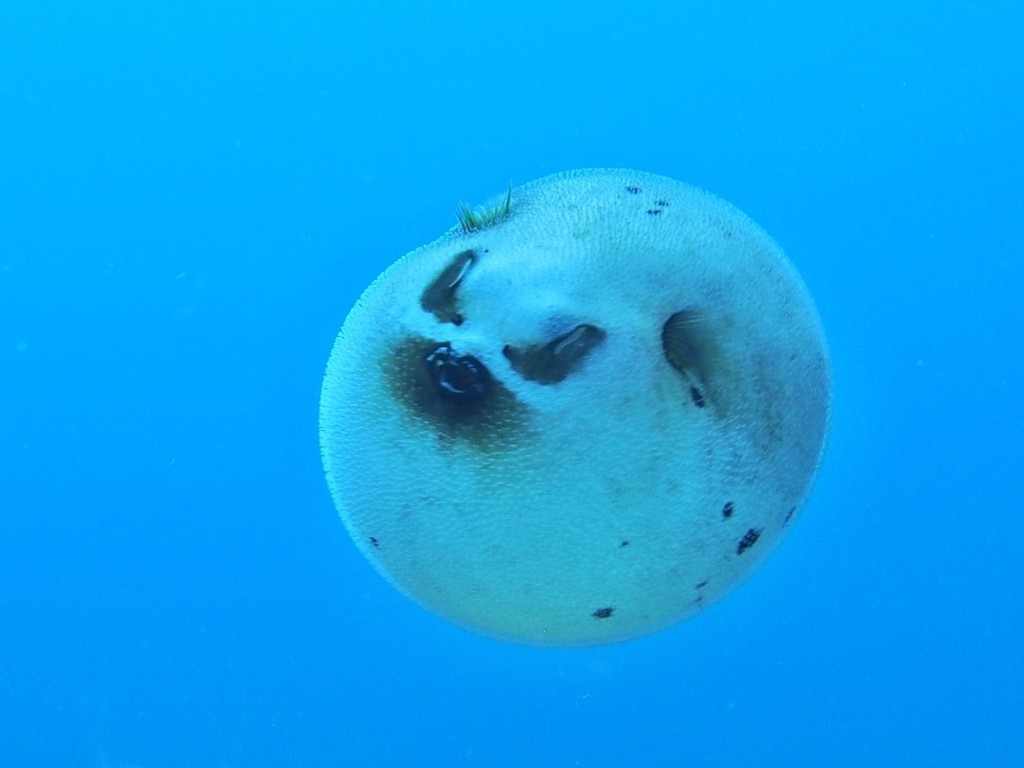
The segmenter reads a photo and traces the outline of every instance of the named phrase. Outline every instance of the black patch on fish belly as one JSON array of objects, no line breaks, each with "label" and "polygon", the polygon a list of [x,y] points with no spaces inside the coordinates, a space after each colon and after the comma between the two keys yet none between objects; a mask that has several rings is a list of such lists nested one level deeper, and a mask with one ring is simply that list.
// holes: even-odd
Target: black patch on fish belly
[{"label": "black patch on fish belly", "polygon": [[755,528],[750,528],[739,541],[736,552],[738,555],[743,553],[757,542],[763,529]]},{"label": "black patch on fish belly", "polygon": [[381,360],[381,372],[387,383],[389,392],[405,414],[421,425],[428,424],[444,440],[463,441],[484,452],[492,452],[526,444],[525,437],[529,432],[529,411],[477,357],[461,353],[453,342],[446,340],[433,340],[420,337],[409,337],[391,349]]}]

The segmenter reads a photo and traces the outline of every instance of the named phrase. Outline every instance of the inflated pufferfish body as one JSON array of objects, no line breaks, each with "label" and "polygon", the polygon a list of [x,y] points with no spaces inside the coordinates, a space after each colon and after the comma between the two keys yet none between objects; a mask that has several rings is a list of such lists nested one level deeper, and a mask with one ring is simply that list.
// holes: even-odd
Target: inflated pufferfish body
[{"label": "inflated pufferfish body", "polygon": [[819,463],[829,416],[830,376],[825,340],[810,295],[777,245],[742,212],[705,192],[667,178],[629,170],[580,170],[544,178],[511,191],[509,199],[485,214],[464,216],[462,225],[393,264],[366,290],[343,324],[328,364],[321,399],[321,445],[330,489],[345,524],[366,557],[401,591],[453,622],[494,636],[530,644],[572,646],[619,641],[650,633],[690,616],[729,592],[768,555],[802,506]]}]

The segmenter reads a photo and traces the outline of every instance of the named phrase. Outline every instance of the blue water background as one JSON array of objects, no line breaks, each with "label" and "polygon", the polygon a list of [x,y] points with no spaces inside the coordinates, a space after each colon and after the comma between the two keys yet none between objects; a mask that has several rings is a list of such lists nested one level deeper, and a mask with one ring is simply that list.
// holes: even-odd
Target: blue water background
[{"label": "blue water background", "polygon": [[[7,768],[202,768],[360,766],[1024,766],[1024,591],[1022,587],[1024,198],[1024,5],[1018,2],[413,2],[10,2],[0,3],[0,766]],[[783,244],[816,297],[835,357],[835,418],[827,457],[808,509],[769,563],[736,593],[697,618],[648,639],[591,650],[538,650],[496,642],[453,627],[397,594],[360,557],[339,523],[322,478],[316,431],[318,389],[326,357],[348,307],[383,266],[454,224],[453,208],[551,172],[588,165],[634,167],[696,183],[739,205]]]}]

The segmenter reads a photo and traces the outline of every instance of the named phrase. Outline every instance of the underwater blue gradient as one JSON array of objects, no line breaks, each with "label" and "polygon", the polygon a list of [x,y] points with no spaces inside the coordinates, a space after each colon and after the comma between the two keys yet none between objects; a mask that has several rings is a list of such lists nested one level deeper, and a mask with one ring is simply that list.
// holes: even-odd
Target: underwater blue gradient
[{"label": "underwater blue gradient", "polygon": [[[0,5],[0,768],[203,768],[361,766],[1024,766],[1024,633],[1020,519],[1024,494],[1024,429],[1021,297],[1024,293],[1024,5],[1018,2],[588,2],[152,2],[5,2]],[[452,627],[398,595],[363,561],[338,521],[321,474],[316,425],[320,379],[335,333],[360,290],[388,263],[452,225],[457,201],[475,202],[550,172],[583,166],[631,166],[701,185],[743,208],[785,247],[816,297],[835,357],[835,418],[824,467],[806,512],[769,563],[735,594],[697,618],[650,638],[600,649],[551,651],[502,644]]]}]

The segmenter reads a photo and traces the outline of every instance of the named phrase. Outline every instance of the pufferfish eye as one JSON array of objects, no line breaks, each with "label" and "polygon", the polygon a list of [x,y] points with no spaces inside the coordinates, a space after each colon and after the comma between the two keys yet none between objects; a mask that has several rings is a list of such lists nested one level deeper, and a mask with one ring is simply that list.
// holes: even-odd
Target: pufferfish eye
[{"label": "pufferfish eye", "polygon": [[454,351],[450,343],[444,342],[433,348],[424,358],[432,382],[438,395],[455,404],[464,405],[479,402],[488,392],[491,380],[491,374],[484,364],[472,355],[461,355]]}]

